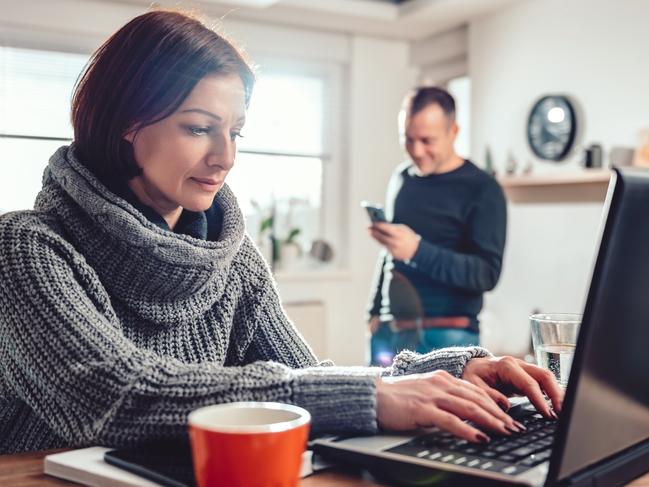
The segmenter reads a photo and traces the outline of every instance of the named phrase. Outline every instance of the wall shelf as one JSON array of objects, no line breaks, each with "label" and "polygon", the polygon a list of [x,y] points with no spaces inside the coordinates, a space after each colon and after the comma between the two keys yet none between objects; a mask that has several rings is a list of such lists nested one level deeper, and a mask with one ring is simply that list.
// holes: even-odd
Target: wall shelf
[{"label": "wall shelf", "polygon": [[603,202],[605,197],[611,172],[610,170],[585,170],[580,172],[554,174],[519,176],[507,176],[499,177],[498,181],[504,190],[509,202],[520,203],[553,203],[576,202]]}]

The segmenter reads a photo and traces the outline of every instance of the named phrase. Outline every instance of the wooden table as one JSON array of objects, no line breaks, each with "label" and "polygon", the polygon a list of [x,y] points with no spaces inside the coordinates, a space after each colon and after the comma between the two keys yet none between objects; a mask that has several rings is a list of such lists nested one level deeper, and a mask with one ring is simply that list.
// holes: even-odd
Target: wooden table
[{"label": "wooden table", "polygon": [[[48,476],[43,473],[43,459],[45,455],[66,450],[50,450],[50,451],[0,456],[0,486],[23,487],[34,487],[73,486],[77,484]],[[385,485],[375,481],[366,473],[341,468],[325,471],[303,479],[300,483],[300,487],[318,487],[337,486],[360,487],[377,487]],[[649,487],[649,472],[643,476],[628,484],[627,487]]]}]

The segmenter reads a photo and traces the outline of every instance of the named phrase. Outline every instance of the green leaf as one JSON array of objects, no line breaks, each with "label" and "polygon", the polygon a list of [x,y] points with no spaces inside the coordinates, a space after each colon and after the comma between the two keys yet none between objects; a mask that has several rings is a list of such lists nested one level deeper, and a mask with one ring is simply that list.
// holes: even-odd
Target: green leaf
[{"label": "green leaf", "polygon": [[263,233],[264,231],[272,229],[273,223],[273,218],[274,217],[270,216],[261,221],[260,228],[260,233]]},{"label": "green leaf", "polygon": [[297,236],[301,233],[301,229],[297,228],[293,228],[289,233],[285,241],[287,243],[294,243]]}]

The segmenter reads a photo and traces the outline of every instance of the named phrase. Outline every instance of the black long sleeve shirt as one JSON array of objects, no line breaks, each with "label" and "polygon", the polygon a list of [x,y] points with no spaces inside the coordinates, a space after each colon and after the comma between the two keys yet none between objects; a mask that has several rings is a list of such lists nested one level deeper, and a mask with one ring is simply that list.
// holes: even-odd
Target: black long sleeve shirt
[{"label": "black long sleeve shirt", "polygon": [[395,260],[385,252],[380,257],[378,271],[369,309],[370,315],[380,315],[386,319],[399,318],[465,316],[471,320],[471,329],[478,330],[477,316],[482,307],[484,292],[494,288],[499,280],[506,236],[506,201],[501,188],[494,178],[485,173],[467,159],[458,169],[446,173],[417,176],[411,163],[399,165],[389,184],[386,205],[388,218],[391,222],[405,224],[421,236],[417,251],[408,263]]}]

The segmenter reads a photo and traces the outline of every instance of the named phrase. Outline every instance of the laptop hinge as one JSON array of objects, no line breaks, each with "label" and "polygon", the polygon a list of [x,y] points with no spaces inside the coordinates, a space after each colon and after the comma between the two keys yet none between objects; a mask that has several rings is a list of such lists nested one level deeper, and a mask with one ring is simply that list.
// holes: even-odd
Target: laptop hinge
[{"label": "laptop hinge", "polygon": [[624,484],[648,471],[649,469],[649,441],[645,441],[639,445],[634,446],[617,455],[612,458],[590,467],[583,471],[555,484],[561,486],[580,487],[607,487]]}]

